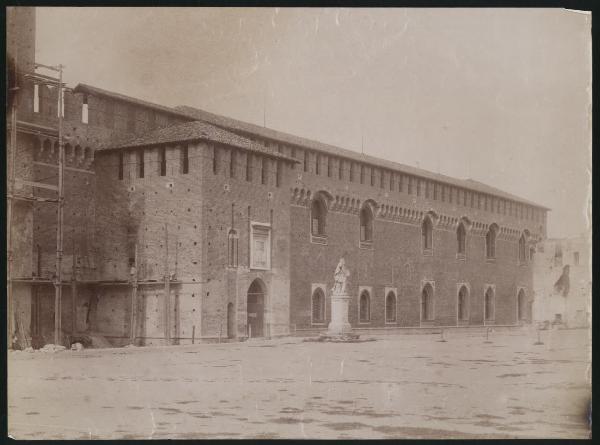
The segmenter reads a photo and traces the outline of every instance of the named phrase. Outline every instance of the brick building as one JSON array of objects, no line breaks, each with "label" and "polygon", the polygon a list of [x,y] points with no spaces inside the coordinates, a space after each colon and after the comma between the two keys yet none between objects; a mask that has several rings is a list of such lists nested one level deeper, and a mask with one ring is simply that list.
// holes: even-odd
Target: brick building
[{"label": "brick building", "polygon": [[[456,179],[187,107],[165,107],[80,83],[66,94],[64,107],[66,152],[64,271],[61,330],[71,336],[85,330],[100,333],[116,345],[129,343],[133,331],[137,344],[186,343],[223,337],[273,336],[326,329],[329,320],[332,271],[341,255],[349,268],[350,322],[357,329],[471,325],[509,325],[531,319],[532,271],[530,252],[546,234],[546,208],[476,181]],[[12,222],[24,236],[13,247],[22,266],[12,276],[24,295],[14,293],[27,335],[49,340],[53,325],[56,206],[39,200],[53,196],[49,189],[22,189],[21,215]],[[38,182],[56,181],[58,143],[56,130],[58,106],[56,91],[46,88],[39,78],[23,79],[19,93],[18,155],[25,175]],[[28,72],[33,71],[33,52],[27,56]]]}]

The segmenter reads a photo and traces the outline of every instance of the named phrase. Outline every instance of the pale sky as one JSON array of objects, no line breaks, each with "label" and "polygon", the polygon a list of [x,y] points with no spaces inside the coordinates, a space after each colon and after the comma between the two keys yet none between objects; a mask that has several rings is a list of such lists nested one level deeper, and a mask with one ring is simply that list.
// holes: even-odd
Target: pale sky
[{"label": "pale sky", "polygon": [[37,8],[36,59],[40,63],[66,65],[65,78],[71,87],[81,82],[169,106],[187,105],[261,125],[265,116],[268,127],[360,152],[363,136],[365,153],[460,178],[473,178],[551,208],[548,226],[549,237],[575,236],[591,228],[587,217],[591,200],[591,15],[558,9],[429,9],[123,8]]}]

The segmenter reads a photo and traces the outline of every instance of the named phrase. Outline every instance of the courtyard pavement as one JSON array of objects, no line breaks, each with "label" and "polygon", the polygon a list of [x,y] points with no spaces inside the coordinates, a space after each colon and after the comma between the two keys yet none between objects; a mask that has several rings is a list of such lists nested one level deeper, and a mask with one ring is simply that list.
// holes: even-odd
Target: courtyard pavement
[{"label": "courtyard pavement", "polygon": [[402,335],[374,336],[378,341],[346,344],[305,342],[298,338],[250,341],[245,343],[207,344],[174,347],[130,348],[58,352],[54,354],[11,352],[8,357],[8,427],[10,436],[20,439],[255,438],[467,438],[589,438],[588,409],[591,397],[591,342],[589,330],[541,331],[542,345],[533,345],[537,338],[533,329],[492,333],[488,344],[483,333],[446,331],[444,343],[438,335]]}]

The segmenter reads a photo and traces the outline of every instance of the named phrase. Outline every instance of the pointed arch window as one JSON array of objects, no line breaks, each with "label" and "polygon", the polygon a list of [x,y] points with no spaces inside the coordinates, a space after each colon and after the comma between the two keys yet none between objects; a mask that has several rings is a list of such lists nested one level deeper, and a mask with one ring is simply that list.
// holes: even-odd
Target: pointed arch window
[{"label": "pointed arch window", "polygon": [[395,292],[391,291],[386,295],[385,308],[385,319],[386,323],[392,323],[396,322],[396,309],[397,305]]},{"label": "pointed arch window", "polygon": [[360,296],[359,309],[359,322],[365,323],[370,321],[370,295],[367,290],[363,290]]},{"label": "pointed arch window", "polygon": [[431,219],[427,216],[422,223],[422,247],[424,253],[431,253],[433,246],[432,247],[433,239],[433,225]]},{"label": "pointed arch window", "polygon": [[458,225],[457,232],[457,255],[460,257],[464,258],[466,253],[466,230],[463,223],[462,222]]},{"label": "pointed arch window", "polygon": [[522,264],[526,263],[527,257],[526,258],[527,253],[527,249],[526,242],[525,234],[522,234],[519,240],[518,250],[519,254],[519,263]]},{"label": "pointed arch window", "polygon": [[326,206],[321,196],[317,196],[311,203],[311,233],[312,237],[326,237]]},{"label": "pointed arch window", "polygon": [[365,246],[366,248],[373,240],[373,215],[371,209],[369,205],[365,205],[361,210],[360,215],[360,237],[361,247]]},{"label": "pointed arch window", "polygon": [[486,259],[496,259],[496,246],[497,226],[493,223],[488,230],[486,234]]},{"label": "pointed arch window", "polygon": [[312,307],[312,324],[321,324],[325,322],[325,297],[323,292],[320,287],[314,290],[311,303]]},{"label": "pointed arch window", "polygon": [[434,291],[432,285],[428,282],[423,288],[421,298],[421,321],[430,321],[434,320],[434,312],[433,308],[434,300],[433,302],[434,295]]}]

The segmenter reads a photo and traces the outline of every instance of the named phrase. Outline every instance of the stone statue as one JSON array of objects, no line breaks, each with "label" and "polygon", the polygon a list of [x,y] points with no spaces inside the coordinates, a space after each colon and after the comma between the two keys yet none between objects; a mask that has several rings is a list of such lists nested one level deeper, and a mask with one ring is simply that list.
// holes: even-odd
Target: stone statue
[{"label": "stone statue", "polygon": [[335,295],[346,295],[346,286],[347,278],[350,274],[349,270],[346,268],[343,256],[339,261],[334,274],[334,285],[331,292]]}]

